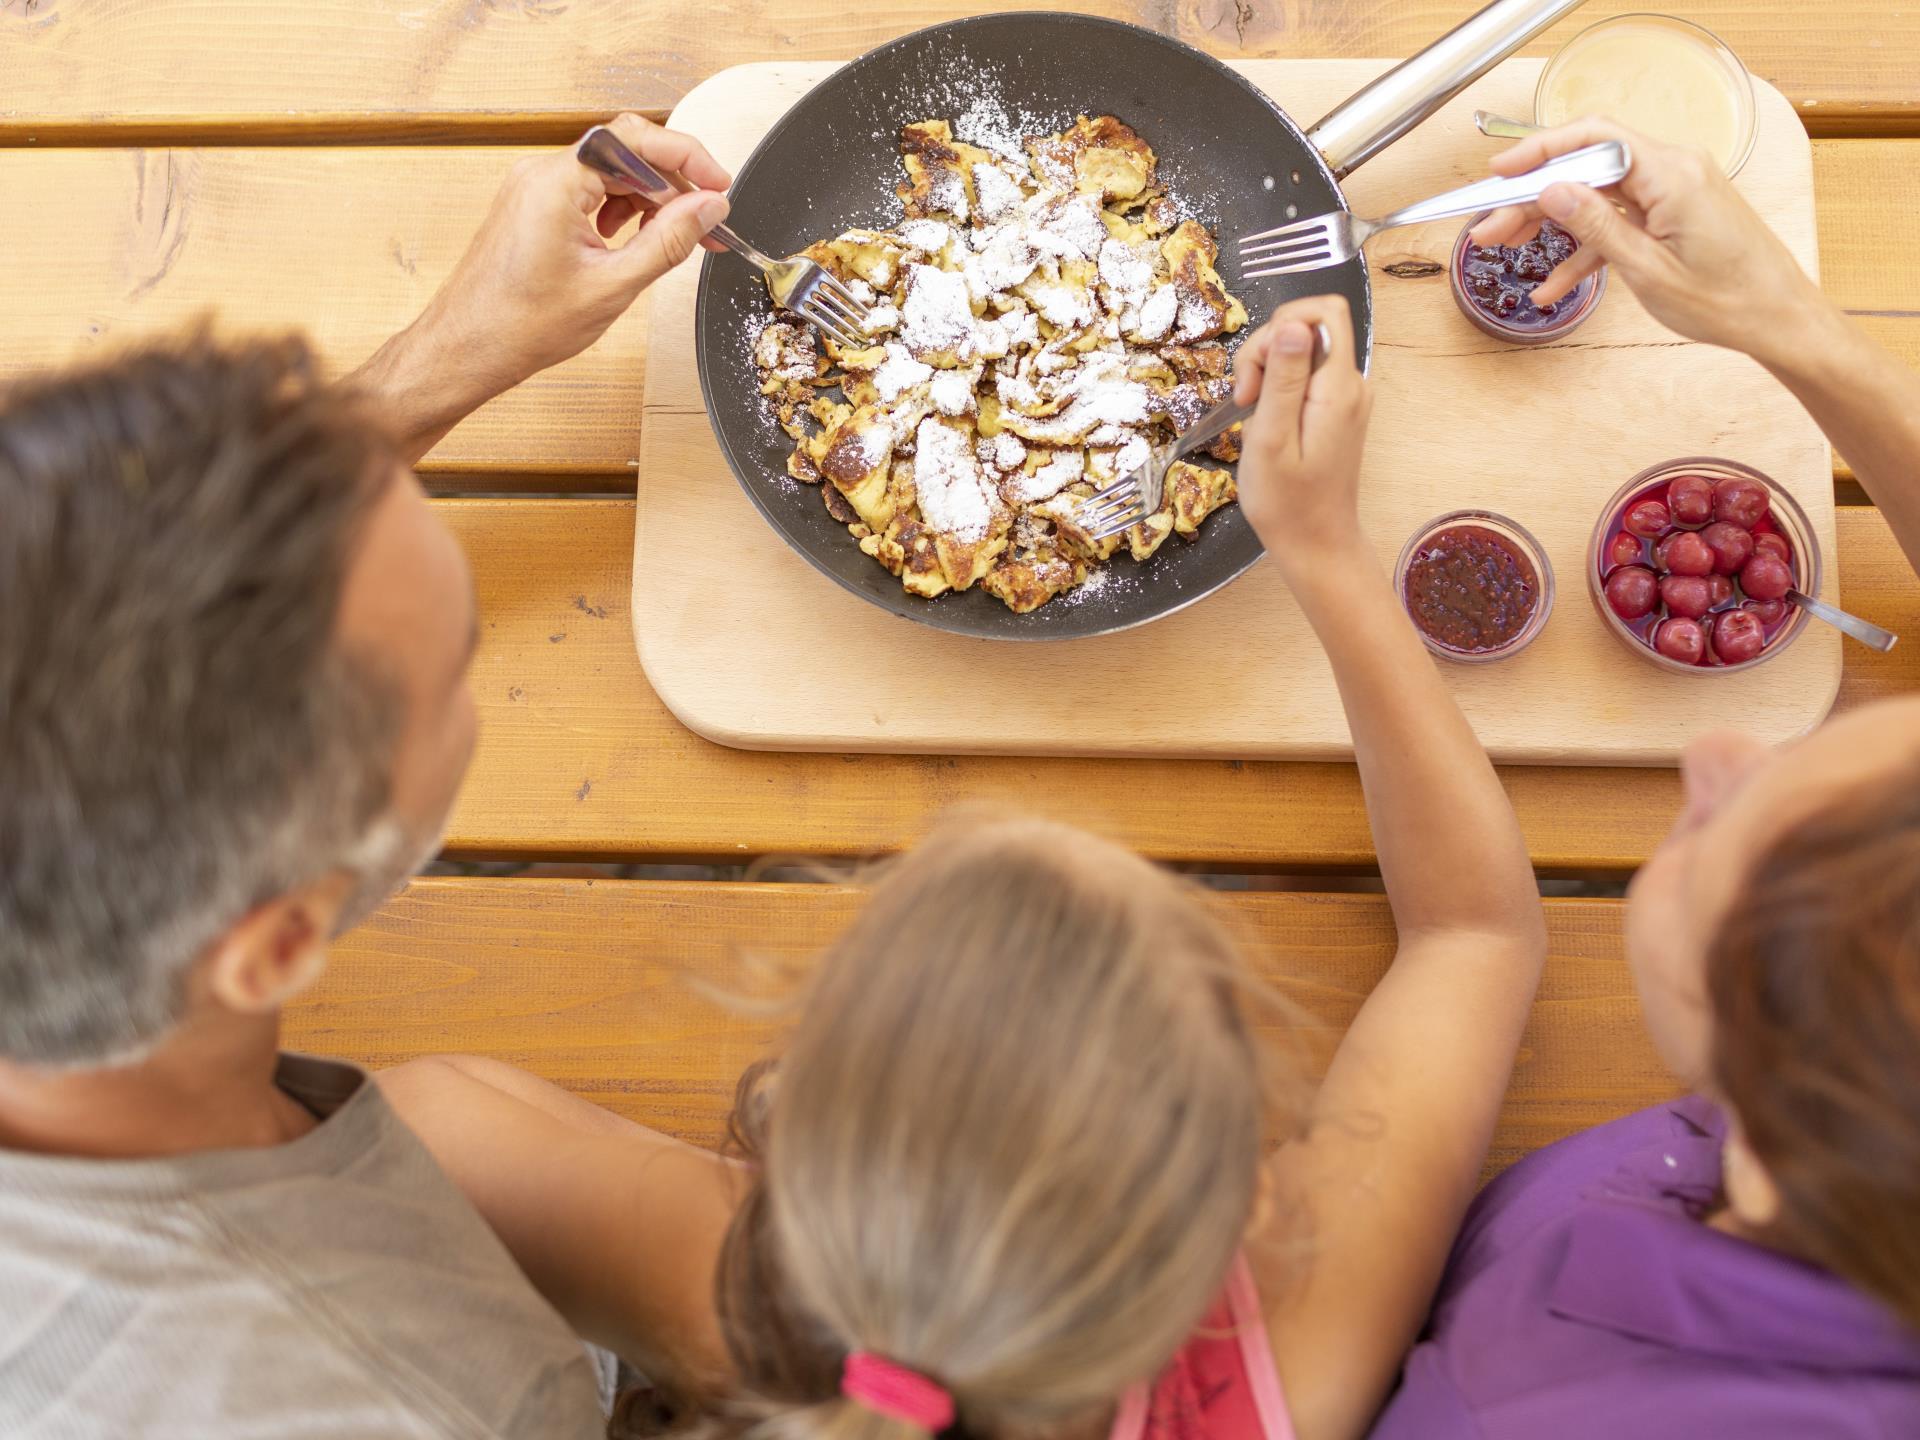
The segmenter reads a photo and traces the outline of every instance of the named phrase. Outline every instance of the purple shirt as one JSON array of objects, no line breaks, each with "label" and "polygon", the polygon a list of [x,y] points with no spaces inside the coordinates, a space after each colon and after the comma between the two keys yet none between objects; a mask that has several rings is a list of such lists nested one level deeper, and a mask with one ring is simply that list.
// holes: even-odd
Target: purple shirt
[{"label": "purple shirt", "polygon": [[1449,1263],[1426,1336],[1409,1357],[1402,1385],[1372,1435],[1375,1440],[1687,1440],[1721,1436],[1752,1440],[1883,1440],[1920,1436],[1920,1337],[1874,1300],[1822,1269],[1716,1231],[1700,1221],[1719,1199],[1725,1118],[1709,1101],[1690,1097],[1597,1127],[1528,1157],[1489,1185],[1473,1207]]}]

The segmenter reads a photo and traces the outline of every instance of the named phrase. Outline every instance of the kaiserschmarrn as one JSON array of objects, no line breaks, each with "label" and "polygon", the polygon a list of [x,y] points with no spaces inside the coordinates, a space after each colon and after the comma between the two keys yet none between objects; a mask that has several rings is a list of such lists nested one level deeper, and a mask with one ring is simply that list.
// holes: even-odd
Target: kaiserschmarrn
[{"label": "kaiserschmarrn", "polygon": [[[1237,497],[1231,472],[1182,462],[1170,471],[1162,508],[1121,535],[1097,542],[1072,519],[1079,501],[1135,467],[1229,392],[1230,358],[1219,337],[1241,329],[1248,316],[1216,272],[1217,243],[1200,222],[1182,218],[1156,179],[1156,157],[1147,143],[1119,119],[1081,117],[1068,130],[1025,140],[1025,164],[955,138],[946,119],[919,120],[901,130],[903,221],[888,230],[850,230],[804,251],[868,304],[870,346],[848,350],[795,319],[769,319],[753,344],[761,391],[796,444],[786,467],[793,478],[819,487],[828,511],[913,594],[929,597],[978,585],[1022,613],[1081,585],[1121,548],[1144,561],[1174,532],[1192,540],[1206,515]],[[1235,431],[1209,452],[1227,462],[1237,457]]]}]

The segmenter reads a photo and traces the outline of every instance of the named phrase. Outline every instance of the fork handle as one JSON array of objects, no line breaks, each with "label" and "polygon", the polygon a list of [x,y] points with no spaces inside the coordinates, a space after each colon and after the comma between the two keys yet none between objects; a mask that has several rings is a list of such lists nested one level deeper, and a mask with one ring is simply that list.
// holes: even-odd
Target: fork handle
[{"label": "fork handle", "polygon": [[[639,156],[607,126],[599,125],[589,130],[576,147],[576,155],[581,163],[630,189],[649,204],[660,206],[682,194],[699,188],[677,173],[660,171]],[[709,232],[710,236],[764,270],[775,262],[743,239],[726,224],[719,224]]]},{"label": "fork handle", "polygon": [[[1229,399],[1204,414],[1194,425],[1177,437],[1170,450],[1168,464],[1185,457],[1217,438],[1233,426],[1251,418],[1258,404],[1241,404]],[[1330,354],[1331,338],[1323,323],[1313,325],[1313,339],[1309,371],[1318,371]]]},{"label": "fork handle", "polygon": [[1607,142],[1571,152],[1523,175],[1486,179],[1407,207],[1374,222],[1373,231],[1473,214],[1506,206],[1532,203],[1553,184],[1568,182],[1579,183],[1598,188],[1618,183],[1632,170],[1631,148],[1621,142]]}]

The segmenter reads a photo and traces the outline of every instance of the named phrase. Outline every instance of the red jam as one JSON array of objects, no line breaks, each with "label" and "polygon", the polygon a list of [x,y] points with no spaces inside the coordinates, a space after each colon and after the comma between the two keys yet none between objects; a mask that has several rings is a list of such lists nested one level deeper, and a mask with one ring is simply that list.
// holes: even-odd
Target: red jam
[{"label": "red jam", "polygon": [[1466,655],[1484,655],[1505,649],[1522,635],[1540,603],[1540,580],[1534,565],[1510,540],[1482,526],[1463,524],[1443,529],[1422,542],[1408,561],[1404,586],[1405,605],[1418,628],[1443,648]]},{"label": "red jam", "polygon": [[1758,657],[1786,628],[1793,613],[1782,597],[1796,582],[1792,543],[1773,518],[1767,488],[1750,479],[1683,475],[1654,484],[1629,498],[1615,515],[1601,545],[1599,562],[1604,601],[1624,626],[1645,646],[1678,663],[1709,669],[1742,663]]},{"label": "red jam", "polygon": [[1583,280],[1559,302],[1536,307],[1530,293],[1579,248],[1575,237],[1551,222],[1545,222],[1536,238],[1519,247],[1465,245],[1461,253],[1462,291],[1472,304],[1496,325],[1523,331],[1548,330],[1565,323],[1569,316],[1578,313],[1596,281],[1592,276]]}]

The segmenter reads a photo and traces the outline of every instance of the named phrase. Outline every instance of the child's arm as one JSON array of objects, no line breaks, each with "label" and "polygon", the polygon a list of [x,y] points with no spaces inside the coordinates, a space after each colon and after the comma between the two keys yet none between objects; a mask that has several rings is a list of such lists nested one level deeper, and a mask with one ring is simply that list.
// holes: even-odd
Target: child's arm
[{"label": "child's arm", "polygon": [[691,1396],[716,1392],[729,1374],[712,1304],[713,1278],[721,1245],[741,1188],[735,1166],[715,1155],[648,1130],[509,1065],[472,1056],[419,1059],[378,1076],[384,1095],[500,1237],[530,1280],[581,1335],[623,1356],[653,1379]]},{"label": "child's arm", "polygon": [[[1241,398],[1260,397],[1260,410],[1244,429],[1240,501],[1325,646],[1347,712],[1379,860],[1398,929],[1399,953],[1346,1035],[1319,1092],[1310,1133],[1275,1157],[1275,1227],[1306,1247],[1298,1274],[1271,1274],[1273,1348],[1301,1440],[1343,1440],[1364,1434],[1416,1337],[1480,1171],[1545,954],[1545,929],[1537,888],[1517,822],[1492,767],[1408,619],[1357,519],[1357,481],[1371,397],[1357,368],[1347,301],[1324,296],[1291,304],[1241,349]],[[1325,367],[1310,376],[1309,322],[1325,324],[1333,341]]]}]

